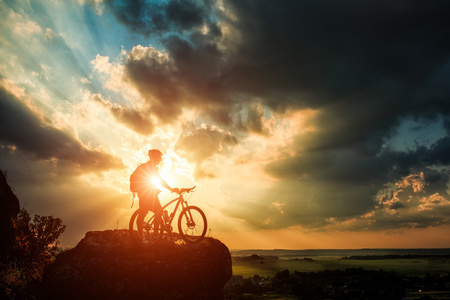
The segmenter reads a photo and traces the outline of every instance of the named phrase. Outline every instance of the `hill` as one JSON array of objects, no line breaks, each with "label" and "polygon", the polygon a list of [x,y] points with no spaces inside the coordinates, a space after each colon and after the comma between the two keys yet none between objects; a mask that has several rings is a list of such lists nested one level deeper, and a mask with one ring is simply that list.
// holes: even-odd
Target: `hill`
[{"label": "hill", "polygon": [[63,252],[58,255],[54,263],[45,270],[38,299],[193,299],[224,299],[224,287],[232,275],[231,258],[228,248],[218,240],[211,238],[205,238],[200,243],[188,244],[181,242],[174,243],[173,240],[164,240],[155,246],[147,246],[133,242],[127,230],[89,231],[75,248]]}]

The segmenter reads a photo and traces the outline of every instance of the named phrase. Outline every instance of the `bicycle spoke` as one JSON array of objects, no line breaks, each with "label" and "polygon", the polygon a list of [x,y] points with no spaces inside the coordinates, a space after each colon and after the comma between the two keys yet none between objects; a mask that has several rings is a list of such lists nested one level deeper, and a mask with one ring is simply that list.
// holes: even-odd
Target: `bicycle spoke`
[{"label": "bicycle spoke", "polygon": [[130,221],[129,227],[131,234],[132,238],[136,241],[141,243],[150,245],[155,243],[160,240],[162,234],[160,222],[155,222],[155,216],[152,212],[148,212],[145,217],[142,224],[138,224],[139,216],[140,212],[138,209],[133,215]]},{"label": "bicycle spoke", "polygon": [[199,208],[194,206],[190,206],[183,210],[179,216],[178,225],[179,231],[183,239],[189,242],[197,242],[203,238],[206,232],[207,227],[207,223],[206,218],[203,212]]}]

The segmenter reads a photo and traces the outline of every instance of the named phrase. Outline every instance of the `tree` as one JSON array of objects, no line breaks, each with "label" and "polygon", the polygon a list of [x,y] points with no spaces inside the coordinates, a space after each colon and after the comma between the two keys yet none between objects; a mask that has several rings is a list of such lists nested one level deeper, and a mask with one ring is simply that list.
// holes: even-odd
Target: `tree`
[{"label": "tree", "polygon": [[23,207],[14,221],[15,241],[12,251],[12,259],[19,271],[19,279],[25,281],[40,280],[45,267],[53,261],[58,252],[59,240],[60,235],[64,232],[66,226],[62,224],[61,219],[50,216],[42,216],[36,215],[32,221],[27,210]]}]

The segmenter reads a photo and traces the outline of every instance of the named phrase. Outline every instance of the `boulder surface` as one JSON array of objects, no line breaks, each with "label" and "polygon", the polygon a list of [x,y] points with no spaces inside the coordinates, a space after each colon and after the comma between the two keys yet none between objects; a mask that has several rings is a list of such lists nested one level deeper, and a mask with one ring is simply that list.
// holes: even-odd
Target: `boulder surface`
[{"label": "boulder surface", "polygon": [[149,246],[136,243],[129,235],[127,230],[89,231],[75,248],[62,252],[56,257],[55,262],[45,270],[39,294],[38,299],[211,299],[223,299],[224,287],[232,275],[231,256],[227,247],[217,239],[205,238],[200,243],[188,244],[181,240],[167,239],[162,241],[156,245]]},{"label": "boulder surface", "polygon": [[14,233],[13,220],[16,219],[18,214],[20,210],[19,201],[11,188],[7,182],[6,176],[4,172],[0,170],[0,260],[3,261],[8,257],[9,253],[11,247],[14,242]]}]

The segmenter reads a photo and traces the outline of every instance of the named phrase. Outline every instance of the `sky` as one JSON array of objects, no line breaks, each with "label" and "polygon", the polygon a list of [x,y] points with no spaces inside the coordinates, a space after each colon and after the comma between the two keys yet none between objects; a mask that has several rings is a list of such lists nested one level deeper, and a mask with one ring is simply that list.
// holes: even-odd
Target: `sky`
[{"label": "sky", "polygon": [[[173,187],[197,187],[188,202],[203,209],[208,219],[208,235],[222,241],[231,249],[450,248],[450,43],[449,1],[387,0],[344,1],[168,0],[159,1],[81,0],[0,0],[0,166],[23,206],[32,214],[58,216],[67,227],[60,240],[63,246],[75,246],[87,231],[126,228],[137,203],[132,207],[129,177],[138,164],[148,161],[147,151],[155,147],[165,154],[159,173]],[[175,196],[165,190],[160,196],[163,205]]]}]

